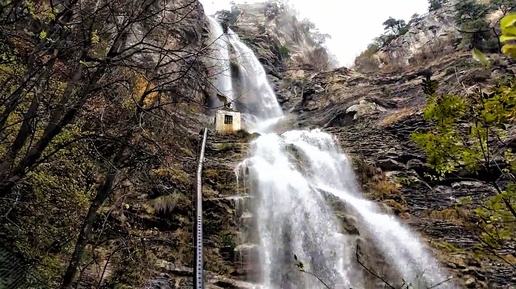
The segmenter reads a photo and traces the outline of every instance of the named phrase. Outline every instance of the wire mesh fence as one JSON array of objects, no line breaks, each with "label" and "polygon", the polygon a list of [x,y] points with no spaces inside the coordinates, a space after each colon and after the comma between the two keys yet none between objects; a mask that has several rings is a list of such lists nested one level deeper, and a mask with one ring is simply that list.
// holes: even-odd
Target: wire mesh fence
[{"label": "wire mesh fence", "polygon": [[33,275],[31,266],[21,261],[18,257],[4,249],[0,248],[0,289],[48,289]]}]

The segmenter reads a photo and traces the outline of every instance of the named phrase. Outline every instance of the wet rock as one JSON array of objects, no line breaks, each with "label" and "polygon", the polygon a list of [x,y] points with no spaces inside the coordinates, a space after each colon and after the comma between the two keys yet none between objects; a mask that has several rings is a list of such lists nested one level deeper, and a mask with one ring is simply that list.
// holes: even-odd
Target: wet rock
[{"label": "wet rock", "polygon": [[349,112],[345,111],[337,114],[324,126],[327,127],[339,127],[349,125],[351,125],[353,121],[355,118],[356,112]]},{"label": "wet rock", "polygon": [[390,159],[381,159],[376,163],[378,167],[385,171],[389,171],[402,170],[406,169],[405,165],[402,164],[394,160],[389,158]]},{"label": "wet rock", "polygon": [[354,235],[359,235],[360,233],[358,229],[357,219],[355,217],[348,214],[349,215],[340,216],[341,220],[342,218],[342,223],[341,223],[343,228],[346,232],[347,234]]},{"label": "wet rock", "polygon": [[[475,232],[452,219],[440,219],[429,217],[430,212],[453,212],[456,204],[456,200],[462,197],[472,196],[474,202],[479,202],[482,198],[494,194],[485,180],[472,182],[468,180],[475,176],[461,174],[438,181],[427,176],[433,171],[426,163],[426,156],[411,139],[413,132],[425,131],[429,125],[422,116],[421,109],[428,99],[421,91],[420,84],[421,78],[418,73],[395,75],[361,75],[344,69],[320,73],[312,77],[308,86],[320,85],[325,91],[312,95],[313,110],[294,110],[299,113],[298,126],[324,126],[325,130],[338,138],[344,151],[356,158],[360,158],[364,163],[373,164],[384,172],[396,172],[387,176],[401,185],[399,198],[406,202],[397,201],[387,204],[384,199],[380,201],[388,205],[391,213],[409,217],[405,220],[430,240],[446,244],[438,250],[463,251],[473,255],[472,248],[478,244]],[[502,288],[514,274],[509,272],[503,264],[497,265],[482,260],[474,261],[464,257],[465,261],[449,265],[462,282],[466,281],[464,274],[475,278],[479,288]],[[434,72],[434,78],[440,82],[442,92],[456,93],[456,79],[447,78],[443,72],[456,64],[468,61],[472,56],[468,55],[456,55],[455,59],[445,58],[426,67]],[[363,186],[377,174],[362,170],[355,173]],[[478,270],[465,273],[460,271],[475,267],[468,262],[479,262]],[[357,233],[346,221],[342,226],[352,233]],[[446,261],[450,254],[444,252],[439,258]],[[381,105],[372,97],[384,100]],[[364,192],[371,192],[364,186]],[[337,210],[345,214],[346,210]],[[380,105],[382,109],[376,109]]]},{"label": "wet rock", "polygon": [[241,38],[258,56],[261,62],[265,64],[269,73],[284,73],[287,67],[296,69],[311,70],[318,69],[323,70],[329,68],[329,58],[326,51],[313,37],[309,30],[305,29],[302,22],[297,19],[293,12],[283,8],[272,14],[266,12],[268,8],[266,3],[255,3],[251,4],[236,4],[236,8],[242,12],[235,23],[231,27]]},{"label": "wet rock", "polygon": [[167,274],[160,274],[160,275],[152,279],[148,282],[148,288],[151,289],[173,289],[177,287],[175,287],[171,277]]},{"label": "wet rock", "polygon": [[210,279],[206,287],[208,289],[219,289],[223,288],[228,289],[254,289],[258,285],[247,282],[232,279],[221,276],[217,276],[215,277]]},{"label": "wet rock", "polygon": [[416,171],[421,177],[423,174],[423,172],[428,171],[428,165],[421,160],[419,159],[412,159],[407,162],[406,166],[408,170],[412,170]]},{"label": "wet rock", "polygon": [[255,244],[248,244],[250,243],[238,245],[234,250],[235,252],[235,260],[234,262],[237,269],[236,273],[239,275],[243,275],[248,276],[251,280],[255,280],[259,276],[260,272],[260,247]]},{"label": "wet rock", "polygon": [[456,182],[451,184],[451,186],[453,189],[466,188],[479,188],[484,186],[485,185],[481,182],[471,181],[462,181],[460,182]]},{"label": "wet rock", "polygon": [[176,276],[192,276],[193,272],[192,268],[179,265],[165,260],[157,260],[156,265],[156,267],[160,268],[167,272]]},{"label": "wet rock", "polygon": [[470,276],[466,276],[466,282],[465,280],[464,285],[468,288],[476,288],[477,281],[474,277]]},{"label": "wet rock", "polygon": [[360,100],[358,104],[355,104],[347,108],[346,111],[347,114],[354,113],[354,119],[356,119],[364,115],[372,113],[376,111],[385,111],[385,108],[382,107],[373,102],[370,102],[366,100]]}]

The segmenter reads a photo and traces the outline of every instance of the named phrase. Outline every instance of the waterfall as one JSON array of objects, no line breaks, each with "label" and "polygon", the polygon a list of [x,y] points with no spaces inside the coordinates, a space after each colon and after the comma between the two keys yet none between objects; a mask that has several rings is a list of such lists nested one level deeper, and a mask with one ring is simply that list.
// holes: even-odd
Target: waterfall
[{"label": "waterfall", "polygon": [[244,120],[247,130],[252,132],[257,131],[265,131],[271,128],[283,115],[283,113],[276,98],[275,94],[267,78],[264,68],[252,50],[240,40],[240,38],[230,29],[228,29],[229,41],[232,47],[235,51],[234,61],[238,67],[238,75],[236,81],[239,85],[238,92],[236,96],[239,110],[244,113]]},{"label": "waterfall", "polygon": [[[367,286],[372,278],[357,261],[356,249],[364,236],[369,237],[371,243],[385,261],[390,272],[390,281],[396,283],[405,280],[428,287],[446,289],[457,288],[452,282],[444,282],[448,276],[417,236],[405,225],[392,216],[381,212],[374,203],[363,198],[355,184],[353,171],[348,158],[341,150],[332,136],[320,130],[293,130],[280,134],[273,133],[273,125],[284,116],[261,63],[251,49],[245,45],[233,31],[228,30],[229,49],[234,51],[232,62],[238,68],[233,75],[235,86],[233,91],[236,108],[246,115],[246,127],[248,131],[258,131],[261,135],[252,141],[248,158],[242,161],[236,169],[238,173],[245,172],[245,183],[255,202],[253,215],[256,219],[260,247],[261,289],[325,288],[321,281],[331,288],[380,288]],[[359,235],[343,232],[340,223],[329,202],[329,198],[337,199],[346,206],[346,213],[356,219]],[[301,261],[307,273],[301,273],[296,266],[294,255]],[[367,251],[361,254],[373,254]],[[236,175],[241,180],[243,175]]]},{"label": "waterfall", "polygon": [[[237,34],[230,29],[225,34],[221,26],[215,18],[208,16],[210,26],[213,49],[212,59],[216,69],[214,69],[215,86],[220,94],[226,97],[228,101],[231,101],[231,108],[239,110],[243,113],[243,120],[247,131],[254,132],[271,130],[274,125],[284,116],[277,100],[274,92],[267,78],[264,68],[252,50],[240,40]],[[212,107],[220,107],[224,104],[217,98],[214,98],[211,104]],[[232,74],[231,63],[236,66],[235,76]],[[234,78],[237,88],[233,87],[233,80]],[[233,56],[230,50],[234,51]]]},{"label": "waterfall", "polygon": [[308,270],[324,280],[332,289],[336,285],[351,286],[353,270],[349,270],[352,262],[351,258],[354,238],[339,233],[339,227],[336,219],[327,205],[322,194],[313,188],[302,167],[302,161],[297,159],[296,152],[297,148],[292,146],[295,136],[303,131],[291,131],[282,135],[270,134],[263,134],[252,143],[252,155],[240,165],[249,169],[248,175],[251,179],[251,191],[257,200],[257,207],[254,213],[257,218],[258,228],[263,254],[261,264],[265,288],[319,288],[321,284],[314,278],[302,278],[294,265],[294,253],[298,256]]},{"label": "waterfall", "polygon": [[[448,277],[424,246],[412,232],[392,216],[380,212],[374,203],[362,198],[355,185],[353,172],[348,158],[339,148],[331,135],[317,129],[308,131],[304,130],[292,130],[280,135],[272,134],[263,134],[251,144],[251,156],[239,165],[249,169],[250,188],[257,199],[258,205],[255,213],[258,220],[258,227],[263,253],[262,268],[265,288],[324,288],[318,280],[309,276],[301,276],[295,272],[293,254],[297,255],[309,272],[314,273],[332,288],[363,288],[365,281],[355,259],[356,237],[341,233],[336,219],[325,199],[324,194],[335,196],[351,207],[350,213],[359,220],[359,230],[361,235],[369,235],[398,278],[415,282],[430,287],[445,281]],[[456,288],[452,283],[447,282],[435,288]]]},{"label": "waterfall", "polygon": [[[230,107],[235,108],[231,73],[230,56],[228,38],[226,34],[224,34],[222,27],[213,17],[208,16],[210,27],[211,45],[214,53],[211,60],[215,68],[213,77],[215,81],[214,86],[218,90],[218,94],[225,98],[231,103]],[[217,97],[211,100],[210,107],[221,107],[225,104]]]}]

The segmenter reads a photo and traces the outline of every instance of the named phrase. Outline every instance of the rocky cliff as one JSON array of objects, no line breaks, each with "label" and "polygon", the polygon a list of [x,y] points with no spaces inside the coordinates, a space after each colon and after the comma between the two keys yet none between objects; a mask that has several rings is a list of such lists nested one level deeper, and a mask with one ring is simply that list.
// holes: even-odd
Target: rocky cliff
[{"label": "rocky cliff", "polygon": [[425,15],[419,16],[417,20],[410,23],[406,33],[396,38],[373,55],[372,58],[376,60],[379,68],[391,64],[402,66],[417,65],[418,58],[424,57],[424,55],[444,55],[449,53],[455,51],[460,42],[462,37],[454,20],[455,14],[455,10],[454,6],[457,1],[449,1],[444,3],[442,8],[432,11]]},{"label": "rocky cliff", "polygon": [[[93,97],[68,104],[71,112],[80,108],[80,113],[63,130],[35,166],[25,168],[28,173],[4,196],[0,205],[2,254],[8,250],[22,263],[26,277],[44,287],[53,287],[60,283],[90,208],[109,179],[113,185],[109,194],[97,208],[74,281],[81,288],[104,286],[108,288],[185,288],[191,286],[193,251],[193,192],[200,129],[213,122],[205,106],[211,93],[207,83],[210,67],[203,58],[209,49],[209,26],[198,1],[177,0],[172,2],[149,1],[147,6],[122,2],[82,3],[77,15],[97,15],[70,35],[55,24],[45,5],[11,7],[1,12],[0,46],[7,54],[2,55],[0,81],[6,84],[0,90],[1,101],[10,100],[19,87],[30,87],[11,111],[2,108],[2,116],[9,115],[7,125],[1,122],[0,154],[6,155],[22,128],[18,124],[34,100],[42,100],[33,124],[29,122],[35,141],[53,120],[50,113],[66,107],[55,101],[73,100],[77,97],[61,98],[67,90],[80,92],[90,83]],[[437,182],[426,179],[425,155],[409,140],[410,133],[427,125],[420,115],[427,98],[420,90],[421,79],[430,73],[440,82],[442,92],[461,92],[458,82],[468,86],[490,82],[515,71],[514,61],[496,56],[496,64],[490,73],[480,69],[467,54],[458,52],[424,63],[410,61],[406,73],[369,75],[343,68],[328,71],[328,56],[309,23],[297,20],[292,13],[270,4],[238,5],[237,19],[230,26],[252,47],[264,65],[285,110],[292,114],[291,121],[297,127],[322,127],[338,137],[343,148],[355,158],[357,176],[365,193],[418,230],[431,244],[442,261],[457,274],[467,288],[506,288],[515,282],[514,270],[506,264],[477,252],[471,247],[477,241],[470,231],[450,217],[451,199],[488,190],[484,183],[453,179]],[[243,132],[235,135],[218,135],[210,130],[204,174],[206,262],[208,288],[250,288],[244,281],[256,278],[256,248],[253,244],[253,218],[234,171],[236,164],[246,155],[247,143],[254,137]],[[446,13],[436,13],[413,25],[406,37],[394,41],[391,48],[382,50],[390,58],[411,57],[433,36],[442,39],[455,35]],[[347,220],[343,204],[334,204],[346,230],[359,234],[351,219]],[[85,37],[81,43],[98,45],[84,50],[74,39]],[[122,38],[125,49],[107,49]],[[11,173],[22,158],[21,154],[12,159]],[[29,141],[22,147],[29,152],[35,142]],[[122,26],[124,17],[132,21],[131,25]],[[97,70],[109,63],[110,70]],[[509,261],[515,256],[503,251]],[[57,44],[56,56],[49,52]],[[113,10],[122,14],[111,18]],[[66,41],[55,41],[65,34]],[[14,55],[17,62],[6,62]],[[65,150],[55,149],[70,144]],[[104,12],[94,14],[93,8]]]},{"label": "rocky cliff", "polygon": [[[380,43],[375,43],[376,49],[367,53],[364,60],[355,62],[356,68],[360,70],[377,71],[381,69],[385,71],[396,69],[400,70],[412,66],[417,66],[426,61],[441,57],[459,50],[465,51],[469,50],[474,46],[483,46],[478,44],[473,45],[470,39],[464,40],[466,38],[482,38],[477,31],[483,31],[489,34],[494,30],[499,35],[498,26],[500,18],[513,8],[512,4],[498,1],[470,1],[478,5],[485,5],[474,8],[465,1],[461,9],[461,22],[466,23],[471,20],[471,24],[461,26],[457,24],[457,5],[462,2],[455,0],[448,1],[441,1],[440,7],[424,15],[414,15],[402,30],[396,33],[386,32],[388,41]],[[492,41],[494,48],[486,46],[482,50],[494,52],[499,49],[495,34],[487,37],[483,41]],[[475,9],[481,10],[486,12],[470,12]]]},{"label": "rocky cliff", "polygon": [[[50,6],[46,2],[12,1],[0,4],[0,43],[2,54],[0,65],[1,135],[0,153],[3,157],[0,171],[2,192],[0,231],[0,286],[55,288],[62,283],[79,288],[103,286],[107,288],[183,288],[189,284],[193,259],[193,197],[200,130],[213,122],[207,108],[210,91],[210,54],[209,25],[199,1],[146,1],[136,4],[129,1],[85,1]],[[232,168],[241,157],[242,150],[238,144],[246,141],[243,136],[221,144],[217,139],[209,142],[205,189],[206,203],[206,253],[209,284],[228,282],[218,278],[236,271],[233,255],[237,221],[234,202],[224,197],[236,194],[236,183]],[[227,152],[217,163],[217,151]]]},{"label": "rocky cliff", "polygon": [[[354,158],[357,177],[362,185],[364,194],[384,205],[385,209],[395,214],[418,231],[422,238],[426,239],[444,265],[456,274],[463,286],[469,288],[510,288],[516,281],[514,267],[515,251],[496,251],[502,258],[495,257],[489,252],[477,248],[481,241],[477,232],[454,216],[455,200],[462,197],[491,195],[492,189],[486,181],[478,178],[473,181],[466,176],[452,177],[439,181],[428,178],[427,174],[432,172],[426,164],[426,156],[410,139],[411,133],[427,128],[430,124],[423,119],[422,111],[428,100],[421,87],[422,80],[429,77],[439,82],[439,93],[453,93],[461,95],[480,87],[488,87],[515,76],[516,68],[514,60],[497,54],[490,55],[494,67],[487,71],[471,57],[471,53],[457,48],[461,37],[453,20],[454,10],[452,1],[442,8],[423,16],[419,20],[412,23],[407,33],[395,39],[387,46],[380,49],[375,55],[379,66],[393,64],[404,69],[382,73],[376,72],[368,74],[344,68],[327,71],[318,71],[309,66],[292,66],[292,70],[269,71],[280,101],[286,111],[291,112],[294,125],[301,128],[312,127],[323,127],[329,132],[337,136],[343,148]],[[257,44],[252,40],[259,36],[264,42],[275,43],[281,38],[250,29],[240,28],[250,45],[255,45],[256,51],[262,58],[271,59],[277,51]],[[343,225],[352,231],[357,230],[347,221],[343,220]],[[336,205],[337,210],[345,216],[345,209]],[[267,65],[275,62],[263,61]]]},{"label": "rocky cliff", "polygon": [[290,86],[292,95],[296,95],[292,109],[298,116],[298,126],[303,127],[322,127],[338,137],[343,148],[356,159],[356,172],[366,195],[390,208],[392,212],[413,226],[434,247],[435,252],[446,266],[456,273],[467,288],[511,288],[516,279],[513,268],[515,252],[501,251],[502,259],[494,258],[489,252],[475,249],[479,243],[478,232],[454,218],[455,199],[466,196],[479,197],[492,192],[492,188],[483,180],[472,181],[466,177],[451,177],[441,181],[430,180],[426,175],[432,171],[425,165],[426,157],[410,139],[412,132],[425,129],[429,125],[421,116],[428,97],[421,90],[421,81],[429,75],[440,83],[440,92],[463,94],[465,89],[496,84],[502,76],[513,77],[516,67],[513,60],[493,54],[496,64],[491,71],[486,71],[473,60],[470,53],[457,52],[447,56],[439,57],[424,65],[410,65],[404,73],[394,74],[364,74],[344,68],[317,74],[305,80],[304,85]]}]

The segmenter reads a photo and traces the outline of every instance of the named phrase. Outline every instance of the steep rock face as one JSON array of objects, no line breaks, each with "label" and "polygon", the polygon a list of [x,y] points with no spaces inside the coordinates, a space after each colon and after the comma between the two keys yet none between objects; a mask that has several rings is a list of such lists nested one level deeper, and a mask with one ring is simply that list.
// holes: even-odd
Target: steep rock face
[{"label": "steep rock face", "polygon": [[313,28],[309,22],[298,20],[293,11],[276,1],[268,1],[268,2],[249,4],[239,4],[235,6],[233,12],[236,16],[236,20],[231,26],[242,38],[242,39],[260,55],[260,60],[268,72],[276,73],[281,72],[285,69],[302,66],[312,67],[319,70],[325,69],[329,67],[328,56],[326,50],[321,46],[320,41],[314,39],[314,35]]},{"label": "steep rock face", "polygon": [[453,52],[460,41],[460,34],[454,21],[455,10],[454,6],[457,1],[450,1],[444,4],[442,8],[431,12],[426,15],[421,16],[420,20],[412,23],[407,33],[398,37],[392,41],[386,46],[382,48],[372,57],[378,61],[380,67],[389,64],[395,64],[401,66],[408,66],[414,61],[414,57],[426,53],[444,54]]},{"label": "steep rock face", "polygon": [[[209,84],[203,81],[213,68],[209,64],[209,26],[198,1],[181,0],[170,2],[157,2],[155,10],[165,9],[170,12],[148,22],[135,24],[128,38],[128,45],[136,45],[147,52],[136,55],[135,61],[150,70],[155,69],[156,76],[151,83],[165,87],[179,95],[187,95],[192,102],[178,103],[165,119],[171,121],[155,132],[160,135],[159,145],[164,154],[163,162],[137,176],[131,176],[116,195],[124,198],[123,206],[115,202],[108,204],[99,217],[108,220],[106,232],[113,235],[118,229],[127,235],[134,236],[134,243],[141,239],[150,261],[144,265],[153,272],[144,275],[146,284],[154,288],[181,288],[190,287],[193,262],[193,194],[195,190],[196,161],[200,142],[199,130],[203,127],[210,126],[213,120],[204,109],[212,89]],[[246,155],[247,144],[253,137],[246,134],[220,135],[210,130],[203,173],[204,223],[207,288],[252,288],[249,284],[238,280],[256,280],[259,273],[256,267],[255,237],[252,232],[254,217],[249,213],[248,200],[242,186],[238,186],[234,168]],[[302,67],[312,72],[315,68],[309,64],[327,59],[326,51],[315,42],[306,28],[289,14],[275,14],[273,6],[259,5],[241,5],[242,16],[232,27],[251,48],[255,51],[273,83],[279,86],[289,67]],[[95,270],[85,269],[87,277],[80,282],[88,284],[102,278],[108,280],[113,275],[109,272],[104,276]],[[170,54],[154,53],[154,46],[163,45]],[[174,101],[174,94],[160,97],[159,102]],[[152,25],[162,25],[161,20],[165,23],[174,23],[170,27],[158,29]],[[143,36],[147,37],[147,43],[140,43]],[[167,82],[180,76],[180,81]],[[198,58],[194,57],[198,51],[203,51]]]},{"label": "steep rock face", "polygon": [[[195,191],[195,175],[201,129],[214,122],[206,112],[209,68],[206,60],[209,50],[208,23],[199,2],[190,0],[133,2],[129,1],[83,1],[73,7],[81,20],[62,31],[66,41],[51,43],[64,50],[58,54],[55,64],[43,68],[49,77],[30,80],[37,84],[40,79],[47,81],[42,92],[46,93],[37,113],[38,123],[33,129],[40,130],[49,122],[49,116],[61,106],[76,107],[80,111],[73,122],[63,128],[54,145],[70,141],[71,145],[60,151],[44,151],[45,160],[19,183],[0,205],[2,220],[0,224],[1,252],[14,250],[21,263],[31,263],[23,273],[42,280],[41,287],[54,288],[60,283],[90,205],[115,165],[111,163],[115,155],[123,155],[124,162],[117,167],[109,196],[98,210],[92,226],[93,236],[88,240],[75,281],[79,289],[100,286],[127,288],[140,288],[147,285],[151,288],[178,288],[190,282],[193,257],[193,207],[192,196]],[[217,157],[216,139],[209,142],[206,181],[206,247],[208,282],[214,288],[227,287],[231,280],[222,277],[236,271],[234,264],[235,204],[225,197],[236,194],[236,180],[232,169],[244,150],[237,145],[225,151],[236,153]],[[12,46],[15,52],[17,69],[23,72],[23,65],[36,59],[34,66],[47,65],[49,48],[36,50],[31,41],[42,42],[38,36],[44,14],[38,14],[35,20],[25,7],[21,14],[17,12],[13,23],[6,24],[2,17],[1,49]],[[79,91],[88,84],[95,88],[82,104],[73,103],[77,95],[60,100],[68,83],[77,84],[70,89]],[[91,32],[95,47],[83,52],[81,38]],[[17,77],[5,78],[5,67],[2,61],[0,72],[2,83],[13,82],[13,88]],[[0,150],[3,156],[11,140],[2,134],[3,141]],[[44,13],[46,3],[37,2],[34,13]],[[88,17],[97,7],[100,11],[92,23]],[[90,76],[102,73],[103,77],[89,84]],[[95,62],[106,64],[107,69],[98,72]],[[246,143],[245,137],[237,138],[226,142]],[[87,62],[78,62],[83,53],[90,55]],[[0,97],[5,101],[7,91],[2,87]],[[108,61],[102,61],[118,51],[123,51]],[[20,116],[28,106],[21,102]],[[109,55],[108,49],[117,41],[117,45]],[[32,3],[16,2],[22,7]],[[143,103],[139,102],[143,95],[148,96]],[[2,10],[0,16],[4,17],[8,10]],[[11,222],[4,222],[8,214]],[[24,196],[22,203],[17,196]]]},{"label": "steep rock face", "polygon": [[[170,119],[174,124],[175,130],[160,131],[163,137],[162,147],[167,150],[167,163],[152,171],[151,184],[132,183],[133,187],[142,185],[143,189],[135,189],[126,201],[127,209],[113,214],[114,221],[129,229],[131,233],[144,238],[153,258],[152,273],[146,282],[153,288],[184,288],[192,286],[192,276],[194,263],[193,230],[194,218],[193,214],[197,164],[201,138],[199,132],[204,127],[210,127],[206,148],[205,161],[203,168],[204,244],[206,279],[207,288],[251,288],[251,285],[237,279],[245,279],[246,274],[241,269],[238,246],[242,243],[240,233],[242,222],[241,200],[236,197],[242,189],[238,187],[234,168],[247,152],[247,143],[251,137],[245,133],[231,135],[217,134],[213,129],[213,118],[206,109],[212,88],[208,81],[213,69],[209,61],[212,51],[210,46],[209,25],[201,5],[198,1],[184,0],[164,3],[168,12],[163,14],[163,20],[174,24],[170,30],[160,29],[153,36],[154,45],[165,44],[171,56],[162,57],[149,53],[138,61],[159,67],[159,72],[167,77],[159,80],[165,82],[181,77],[182,82],[173,84],[176,94],[192,97],[194,102],[178,103],[176,109],[170,112]],[[136,27],[133,42],[138,41],[138,35],[146,35],[148,31],[145,26]],[[167,62],[168,57],[176,57],[185,60],[180,64]]]},{"label": "steep rock face", "polygon": [[[460,283],[468,288],[508,288],[516,277],[507,264],[476,253],[472,246],[478,243],[474,232],[446,215],[454,206],[453,200],[459,197],[478,194],[483,195],[493,194],[488,185],[482,182],[467,182],[459,178],[436,182],[428,179],[425,175],[429,170],[425,163],[425,156],[408,137],[415,131],[429,126],[422,117],[421,111],[427,100],[420,86],[422,78],[430,74],[441,83],[440,92],[461,93],[463,89],[459,82],[470,88],[478,83],[490,83],[501,76],[514,75],[515,70],[514,61],[494,55],[495,64],[491,72],[486,72],[473,61],[469,53],[455,52],[456,46],[460,39],[453,21],[453,7],[450,3],[440,10],[429,14],[420,22],[416,22],[406,35],[401,36],[379,52],[377,57],[384,65],[398,63],[406,68],[405,74],[390,74],[368,75],[344,68],[322,72],[317,67],[303,62],[301,58],[285,57],[280,46],[301,41],[290,33],[296,29],[288,25],[278,26],[281,21],[269,4],[241,5],[240,17],[231,28],[253,49],[265,67],[284,109],[296,116],[294,124],[301,128],[312,127],[322,127],[337,136],[343,148],[356,159],[355,165],[357,176],[367,197],[383,204],[382,208],[396,215],[415,229],[430,245],[436,256],[460,279]],[[257,272],[253,265],[256,247],[246,242],[235,247],[234,253],[240,260],[234,275],[246,274],[248,278]],[[336,210],[346,231],[352,234],[360,234],[359,229],[348,217],[342,204],[335,204]],[[423,63],[416,61],[421,51],[429,47],[439,50],[433,56],[433,61]],[[382,270],[381,257],[373,253],[362,255],[374,269]],[[374,247],[365,240],[360,246],[362,252],[374,252]],[[302,46],[292,45],[294,51]]]},{"label": "steep rock face", "polygon": [[301,92],[301,82],[318,71],[325,70],[334,65],[323,44],[325,35],[319,33],[310,22],[298,19],[294,12],[288,7],[284,7],[275,0],[269,0],[262,3],[246,4],[237,4],[229,11],[218,12],[217,15],[228,23],[230,28],[238,34],[241,40],[252,49],[265,69],[270,82],[276,92],[278,101],[287,110],[291,108],[291,99],[299,96]]},{"label": "steep rock face", "polygon": [[422,237],[428,241],[443,264],[455,273],[466,288],[510,288],[516,277],[509,264],[475,252],[472,246],[479,241],[472,230],[444,215],[446,211],[453,211],[454,201],[458,197],[493,194],[492,189],[485,182],[467,182],[460,177],[439,182],[427,178],[425,174],[431,170],[425,165],[425,156],[410,139],[411,134],[428,126],[421,113],[427,99],[420,86],[422,79],[427,75],[440,82],[440,92],[463,93],[464,88],[456,84],[463,83],[467,88],[491,83],[502,75],[513,76],[516,68],[513,60],[493,55],[495,66],[491,72],[484,71],[471,57],[470,53],[456,53],[419,67],[411,66],[405,74],[384,74],[368,75],[344,68],[319,73],[307,79],[298,98],[291,98],[293,110],[298,116],[297,123],[299,127],[324,127],[329,132],[336,135],[345,151],[355,158],[355,170],[364,192],[369,198],[385,205],[393,213],[417,230]]}]

